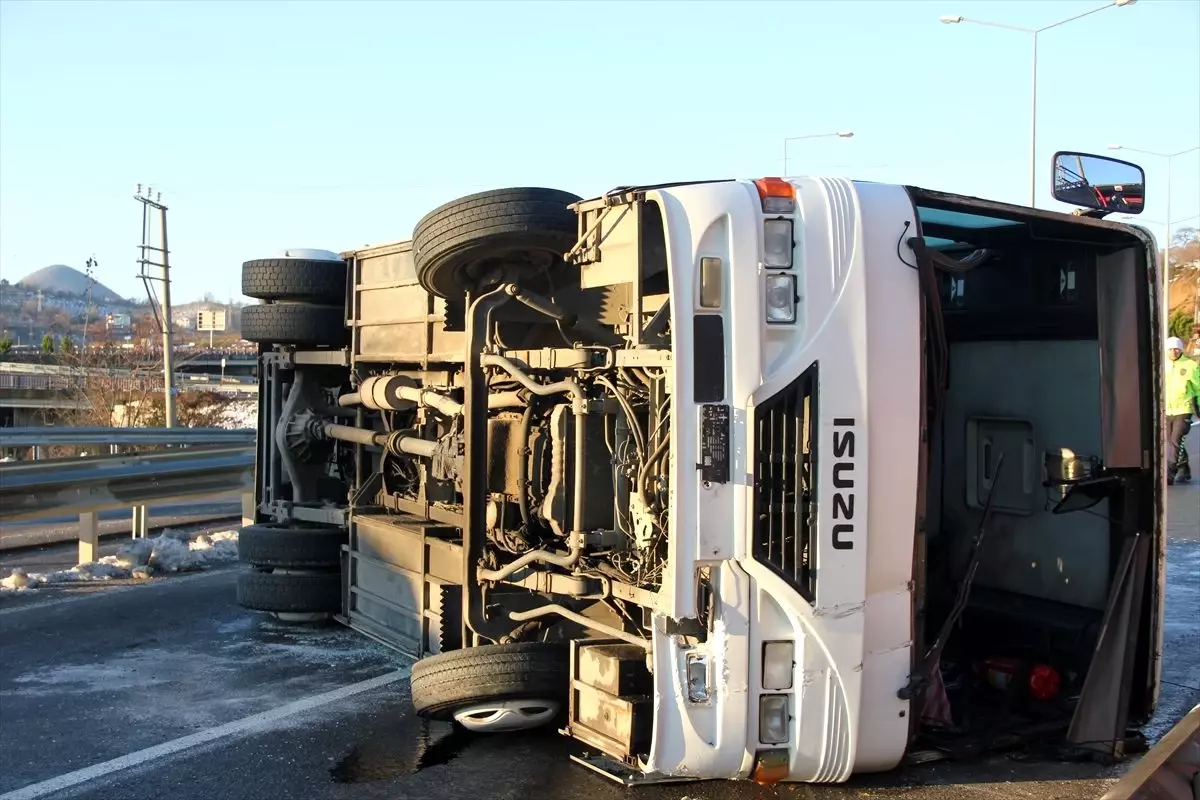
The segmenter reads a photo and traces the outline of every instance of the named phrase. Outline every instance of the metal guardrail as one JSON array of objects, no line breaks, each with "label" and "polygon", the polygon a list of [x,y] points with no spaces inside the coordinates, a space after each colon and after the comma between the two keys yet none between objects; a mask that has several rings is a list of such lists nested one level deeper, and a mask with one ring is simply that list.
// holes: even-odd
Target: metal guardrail
[{"label": "metal guardrail", "polygon": [[78,382],[65,377],[50,375],[6,374],[0,374],[0,389],[53,390],[68,390],[76,387]]},{"label": "metal guardrail", "polygon": [[256,431],[252,429],[126,428],[44,427],[0,429],[0,448],[76,445],[140,446],[183,445],[185,449],[139,454],[0,463],[0,522],[27,521],[54,515],[79,515],[79,563],[94,561],[98,557],[99,537],[98,512],[132,508],[134,538],[147,535],[147,505],[232,493],[241,493],[243,524],[253,517],[253,489]]},{"label": "metal guardrail", "polygon": [[[77,388],[83,383],[86,376],[78,373],[72,375],[54,374],[36,374],[5,372],[0,374],[0,388],[11,389],[56,390],[69,390]],[[136,378],[113,375],[104,377],[112,381],[112,388],[153,388],[154,381],[147,378]],[[161,378],[157,381],[161,385]]]},{"label": "metal guardrail", "polygon": [[[0,389],[18,390],[69,391],[79,388],[83,382],[81,376],[44,375],[4,373],[0,375]],[[188,381],[182,386],[175,387],[176,391],[203,391],[228,394],[258,394],[258,384],[234,383],[197,383]],[[156,393],[162,393],[161,379],[142,379],[113,376],[112,389],[131,389]]]},{"label": "metal guardrail", "polygon": [[65,376],[92,375],[129,377],[133,374],[129,369],[109,369],[90,367],[81,367],[34,363],[8,362],[0,362],[0,373],[31,374]]},{"label": "metal guardrail", "polygon": [[[119,377],[146,380],[160,380],[159,375],[162,370],[154,371],[145,368],[136,370],[124,369],[52,365],[33,363],[0,362],[0,375],[52,376],[78,379],[82,376],[103,377],[108,378]],[[184,372],[178,368],[190,365],[190,360],[176,361],[177,375],[184,379],[206,379],[210,382],[217,383],[221,381],[221,373],[217,370],[207,373]],[[230,375],[225,379],[237,381],[242,376]],[[246,364],[246,360],[236,360],[234,364]],[[250,376],[246,376],[246,380],[256,380]]]},{"label": "metal guardrail", "polygon": [[146,454],[109,456],[0,464],[0,521],[13,521],[43,517],[53,514],[91,514],[95,512],[218,494],[249,491],[253,487],[254,446],[241,445]]},{"label": "metal guardrail", "polygon": [[0,463],[0,522],[31,520],[59,514],[79,514],[78,560],[81,564],[95,561],[99,555],[99,511],[132,508],[134,538],[147,536],[147,503],[164,503],[236,492],[241,495],[243,525],[253,521],[254,509],[253,489],[255,454],[253,445],[203,447],[140,455],[122,455],[29,462]]},{"label": "metal guardrail", "polygon": [[24,447],[77,445],[159,446],[166,445],[253,445],[257,434],[256,429],[186,428],[171,428],[139,427],[123,428],[99,427],[21,427],[17,428],[0,428],[0,449]]},{"label": "metal guardrail", "polygon": [[[187,363],[195,361],[206,362],[218,362],[225,358],[228,364],[243,364],[255,362],[259,357],[256,351],[237,350],[207,349],[198,350],[184,347],[176,347],[173,352],[177,363]],[[11,352],[0,357],[0,371],[33,367],[35,371],[60,369],[69,370],[77,367],[58,364],[46,364],[44,356],[40,354]],[[155,365],[161,370],[161,358],[156,354],[146,353],[143,363],[147,365]],[[127,350],[122,348],[117,350],[122,358],[140,355],[137,351]]]}]

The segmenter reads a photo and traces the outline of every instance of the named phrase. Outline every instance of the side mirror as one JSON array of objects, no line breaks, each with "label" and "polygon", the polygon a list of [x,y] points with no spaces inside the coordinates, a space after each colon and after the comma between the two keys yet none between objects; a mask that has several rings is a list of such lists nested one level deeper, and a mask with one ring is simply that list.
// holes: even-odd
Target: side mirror
[{"label": "side mirror", "polygon": [[1144,207],[1145,178],[1143,169],[1133,163],[1102,156],[1075,152],[1057,152],[1054,157],[1053,182],[1052,192],[1055,199],[1080,207],[1109,213],[1140,214]]}]

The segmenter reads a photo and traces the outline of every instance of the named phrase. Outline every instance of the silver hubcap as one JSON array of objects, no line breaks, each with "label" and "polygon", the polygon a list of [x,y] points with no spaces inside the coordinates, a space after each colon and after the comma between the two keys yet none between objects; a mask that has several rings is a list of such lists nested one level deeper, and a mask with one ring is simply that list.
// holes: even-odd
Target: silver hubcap
[{"label": "silver hubcap", "polygon": [[481,703],[461,709],[454,716],[455,720],[465,728],[474,732],[489,733],[523,730],[539,727],[552,720],[559,713],[560,705],[557,701],[533,699]]}]

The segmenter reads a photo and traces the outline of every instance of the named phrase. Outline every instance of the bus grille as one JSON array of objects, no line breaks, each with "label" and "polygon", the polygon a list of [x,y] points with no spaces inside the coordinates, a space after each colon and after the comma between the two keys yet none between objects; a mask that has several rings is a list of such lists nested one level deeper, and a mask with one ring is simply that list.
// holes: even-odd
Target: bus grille
[{"label": "bus grille", "polygon": [[811,603],[815,598],[816,475],[817,364],[815,362],[792,384],[756,408],[754,414],[755,446],[753,555],[755,559],[771,568]]}]

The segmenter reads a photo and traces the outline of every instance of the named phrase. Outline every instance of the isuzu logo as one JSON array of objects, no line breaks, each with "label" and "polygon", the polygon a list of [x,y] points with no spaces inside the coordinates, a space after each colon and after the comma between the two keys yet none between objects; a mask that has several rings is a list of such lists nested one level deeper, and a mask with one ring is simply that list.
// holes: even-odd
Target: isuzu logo
[{"label": "isuzu logo", "polygon": [[834,460],[833,471],[833,484],[835,491],[833,498],[833,512],[832,547],[838,550],[854,550],[855,528],[854,524],[855,502],[855,420],[851,418],[834,418],[833,449]]}]

